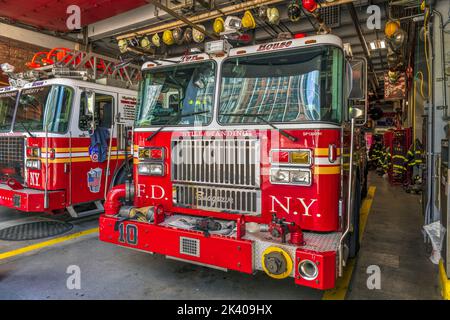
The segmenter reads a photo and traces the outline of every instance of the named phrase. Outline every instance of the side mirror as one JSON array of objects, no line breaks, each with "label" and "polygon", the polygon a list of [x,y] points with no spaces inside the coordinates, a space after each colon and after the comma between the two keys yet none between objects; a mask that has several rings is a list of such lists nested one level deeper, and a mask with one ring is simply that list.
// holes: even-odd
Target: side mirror
[{"label": "side mirror", "polygon": [[356,125],[361,126],[365,125],[367,121],[368,113],[368,106],[367,79],[367,59],[358,57],[353,57],[349,62],[350,67],[349,76],[349,90],[348,94],[349,104],[349,113],[350,117],[356,119]]},{"label": "side mirror", "polygon": [[117,149],[119,150],[123,150],[125,149],[127,144],[126,143],[127,136],[126,133],[125,124],[117,124],[116,129],[117,127]]},{"label": "side mirror", "polygon": [[364,106],[354,106],[350,107],[350,117],[358,120],[363,119],[364,119],[365,115],[366,115],[365,108]]}]

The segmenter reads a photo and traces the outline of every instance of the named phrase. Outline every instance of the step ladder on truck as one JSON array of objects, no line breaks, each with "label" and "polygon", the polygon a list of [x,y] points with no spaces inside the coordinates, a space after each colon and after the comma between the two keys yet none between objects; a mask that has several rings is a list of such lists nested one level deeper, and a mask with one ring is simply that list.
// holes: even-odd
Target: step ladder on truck
[{"label": "step ladder on truck", "polygon": [[7,207],[22,212],[63,213],[66,209],[73,218],[102,212],[105,194],[112,186],[124,183],[130,170],[131,152],[131,140],[140,71],[139,67],[132,65],[123,66],[119,60],[89,52],[77,51],[61,48],[56,48],[48,52],[38,52],[27,65],[30,70],[14,74],[14,67],[6,63],[2,65],[2,71],[9,76],[10,87],[0,89],[0,104],[4,111],[0,115],[0,206]]}]

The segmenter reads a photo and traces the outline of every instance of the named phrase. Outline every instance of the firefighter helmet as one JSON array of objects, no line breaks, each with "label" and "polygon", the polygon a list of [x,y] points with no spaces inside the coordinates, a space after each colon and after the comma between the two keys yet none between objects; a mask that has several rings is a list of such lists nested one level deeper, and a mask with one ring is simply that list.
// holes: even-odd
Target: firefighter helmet
[{"label": "firefighter helmet", "polygon": [[192,42],[193,38],[192,33],[192,29],[190,28],[186,28],[183,34],[183,40],[185,43],[189,43]]},{"label": "firefighter helmet", "polygon": [[155,33],[152,37],[152,42],[156,47],[160,47],[161,45],[160,41],[160,37],[159,37],[158,33]]},{"label": "firefighter helmet", "polygon": [[181,28],[179,26],[172,31],[173,38],[175,42],[179,45],[182,44],[183,40],[183,32]]},{"label": "firefighter helmet", "polygon": [[268,7],[265,5],[263,5],[258,8],[258,17],[264,20],[268,19],[267,18],[267,13]]},{"label": "firefighter helmet", "polygon": [[253,16],[249,10],[246,10],[242,19],[242,26],[247,29],[253,29],[256,27],[256,23]]},{"label": "firefighter helmet", "polygon": [[217,34],[219,34],[224,31],[224,21],[222,17],[219,17],[215,19],[213,25],[213,31]]},{"label": "firefighter helmet", "polygon": [[400,27],[400,23],[398,21],[392,20],[390,20],[386,23],[385,28],[385,35],[389,38],[391,38],[394,34],[399,28]]},{"label": "firefighter helmet", "polygon": [[[200,43],[204,41],[205,37],[204,33],[199,31],[200,30],[194,29],[193,30],[193,39],[196,43]],[[205,27],[202,25],[197,25],[204,30],[205,30]]]},{"label": "firefighter helmet", "polygon": [[162,38],[164,43],[169,46],[174,44],[175,42],[172,31],[170,30],[164,30]]},{"label": "firefighter helmet", "polygon": [[123,53],[127,52],[128,44],[127,40],[123,39],[120,39],[118,42],[119,49],[121,53]]},{"label": "firefighter helmet", "polygon": [[301,9],[298,3],[294,1],[288,6],[288,16],[290,20],[290,21],[295,22],[299,21],[301,16]]},{"label": "firefighter helmet", "polygon": [[280,19],[280,17],[278,9],[276,7],[272,7],[272,8],[267,9],[267,14],[268,22],[275,25],[279,23]]},{"label": "firefighter helmet", "polygon": [[144,36],[140,41],[140,45],[142,48],[146,50],[150,50],[151,48],[151,42],[147,36]]}]

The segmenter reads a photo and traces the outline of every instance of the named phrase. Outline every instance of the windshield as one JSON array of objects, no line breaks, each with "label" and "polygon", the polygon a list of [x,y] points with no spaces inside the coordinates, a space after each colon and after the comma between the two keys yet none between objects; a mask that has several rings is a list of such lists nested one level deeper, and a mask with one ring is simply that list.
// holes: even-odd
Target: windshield
[{"label": "windshield", "polygon": [[14,131],[45,131],[46,126],[49,132],[54,133],[62,133],[66,132],[68,128],[73,94],[73,90],[64,86],[54,85],[56,86],[47,86],[28,89],[24,89],[20,95],[14,127]]},{"label": "windshield", "polygon": [[183,65],[183,64],[172,65],[151,70],[144,73],[139,95],[138,110],[136,121],[136,127],[142,127],[154,125],[201,125],[208,124],[212,118],[212,106],[214,102],[214,95],[216,68],[215,63],[211,61],[196,63]]},{"label": "windshield", "polygon": [[[227,59],[223,65],[222,74],[219,119],[219,123],[260,123],[262,118],[268,121],[282,123],[312,121],[322,121],[341,122],[342,112],[343,55],[340,49],[329,46],[320,46],[266,54],[261,54]],[[248,115],[255,114],[262,117],[240,116],[244,114]]]},{"label": "windshield", "polygon": [[10,131],[13,118],[18,94],[18,90],[13,92],[6,92],[0,94],[0,132]]}]

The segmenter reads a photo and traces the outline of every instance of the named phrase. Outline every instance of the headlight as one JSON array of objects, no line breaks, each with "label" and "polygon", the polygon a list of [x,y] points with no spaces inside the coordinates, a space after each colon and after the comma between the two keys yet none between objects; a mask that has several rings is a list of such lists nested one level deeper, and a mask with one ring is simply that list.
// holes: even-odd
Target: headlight
[{"label": "headlight", "polygon": [[138,166],[138,174],[143,175],[162,176],[164,175],[164,166],[163,164],[155,163],[140,163]]},{"label": "headlight", "polygon": [[270,178],[271,182],[278,183],[289,183],[289,171],[287,170],[275,169],[271,169],[271,173]]},{"label": "headlight", "polygon": [[30,169],[34,169],[39,170],[41,169],[41,161],[39,160],[34,160],[28,159],[26,162],[26,167]]},{"label": "headlight", "polygon": [[272,168],[270,172],[270,179],[271,183],[276,184],[287,184],[298,185],[311,186],[311,171],[308,169],[303,169],[281,168]]},{"label": "headlight", "polygon": [[310,171],[308,170],[294,170],[292,171],[291,172],[291,181],[292,183],[309,185],[311,180],[310,173]]}]

